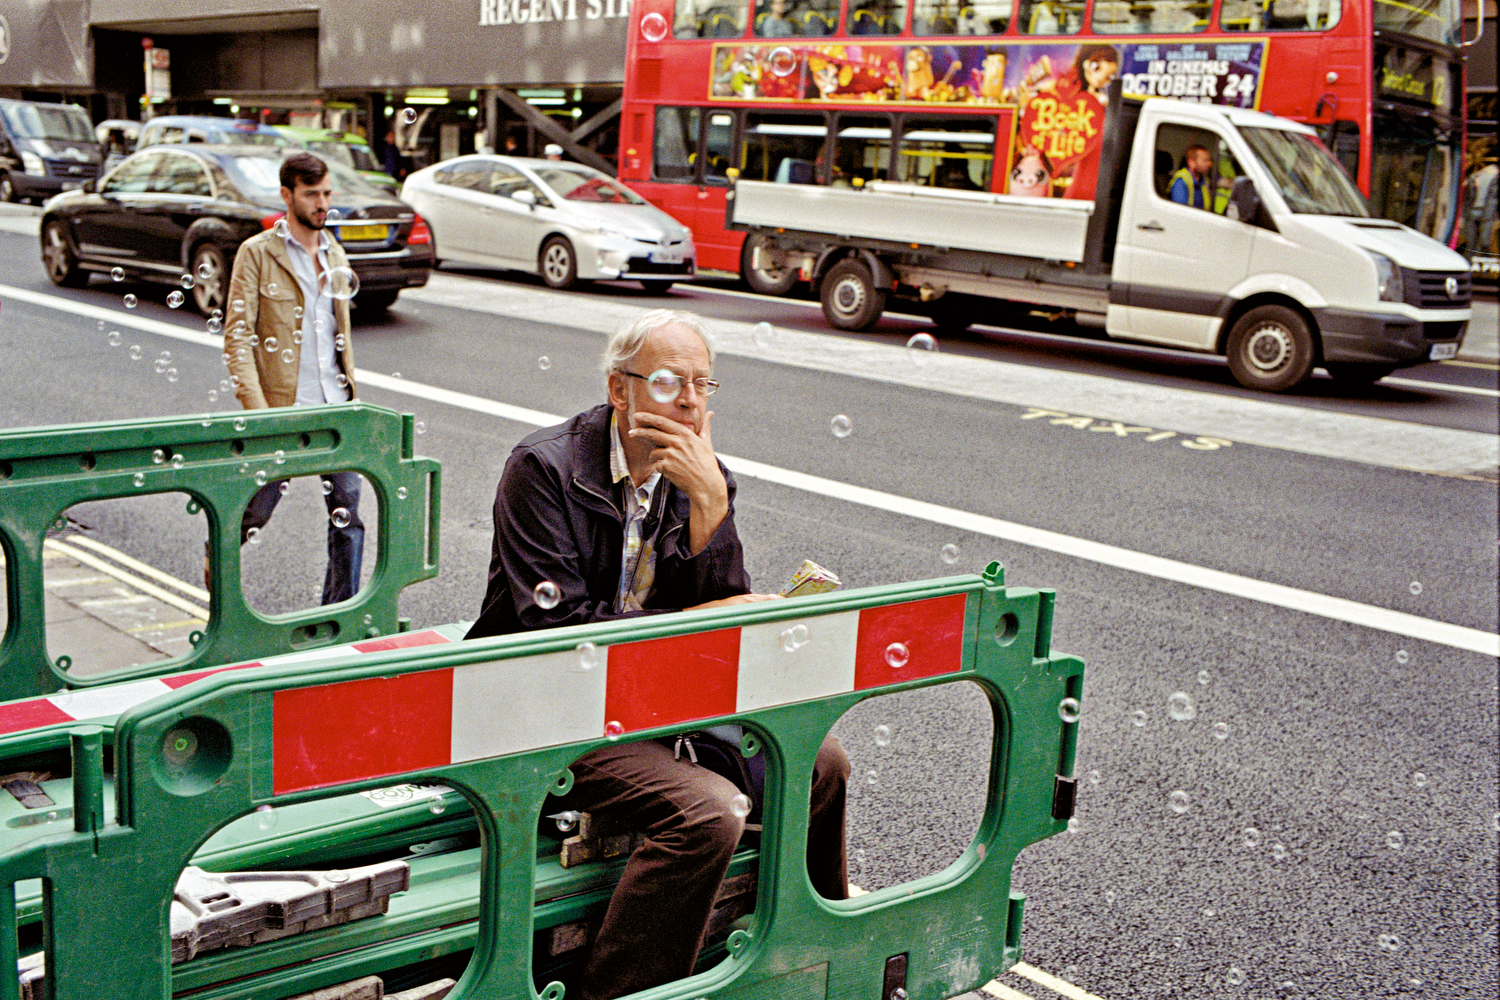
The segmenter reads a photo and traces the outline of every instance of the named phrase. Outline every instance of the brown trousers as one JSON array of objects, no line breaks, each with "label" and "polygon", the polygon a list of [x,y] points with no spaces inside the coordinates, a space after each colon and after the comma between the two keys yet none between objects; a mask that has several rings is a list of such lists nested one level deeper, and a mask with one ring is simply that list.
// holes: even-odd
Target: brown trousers
[{"label": "brown trousers", "polygon": [[[715,899],[746,822],[731,811],[731,800],[741,792],[732,782],[653,741],[609,745],[590,752],[572,765],[576,783],[567,798],[568,807],[626,819],[646,837],[632,855],[611,900],[585,969],[581,995],[584,1000],[609,1000],[691,975]],[[826,898],[847,899],[847,866],[844,838],[846,786],[851,766],[838,740],[829,736],[819,749],[812,779],[807,867],[814,888]]]}]

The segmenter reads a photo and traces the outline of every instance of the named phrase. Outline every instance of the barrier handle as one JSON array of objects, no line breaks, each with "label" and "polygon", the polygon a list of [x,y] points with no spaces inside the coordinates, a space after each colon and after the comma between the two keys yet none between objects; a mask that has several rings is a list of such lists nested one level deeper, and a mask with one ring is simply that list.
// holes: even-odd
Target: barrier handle
[{"label": "barrier handle", "polygon": [[73,772],[74,827],[76,832],[93,835],[97,852],[97,834],[103,822],[103,730],[97,726],[85,726],[70,730]]}]

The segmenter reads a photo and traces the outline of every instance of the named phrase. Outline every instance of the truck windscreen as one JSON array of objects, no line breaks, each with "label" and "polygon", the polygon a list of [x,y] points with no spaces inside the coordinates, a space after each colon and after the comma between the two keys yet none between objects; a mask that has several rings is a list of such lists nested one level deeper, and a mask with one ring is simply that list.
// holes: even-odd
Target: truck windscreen
[{"label": "truck windscreen", "polygon": [[1244,126],[1242,133],[1277,185],[1289,208],[1295,213],[1361,217],[1370,216],[1364,199],[1347,175],[1323,145],[1313,136],[1282,129]]}]

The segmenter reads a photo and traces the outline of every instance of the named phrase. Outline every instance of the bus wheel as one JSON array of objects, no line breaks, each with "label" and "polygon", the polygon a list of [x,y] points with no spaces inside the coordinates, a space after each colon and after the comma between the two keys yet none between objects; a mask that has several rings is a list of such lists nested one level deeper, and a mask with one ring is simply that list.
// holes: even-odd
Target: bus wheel
[{"label": "bus wheel", "polygon": [[1342,363],[1330,362],[1325,366],[1334,380],[1347,385],[1367,385],[1378,381],[1394,372],[1400,366],[1375,363]]},{"label": "bus wheel", "polygon": [[[760,294],[782,296],[791,290],[798,277],[798,269],[782,262],[780,266],[762,264],[759,268],[752,266],[756,247],[768,248],[769,241],[762,235],[754,234],[747,237],[742,245],[740,274],[752,290]],[[760,257],[769,264],[770,253],[763,249]]]},{"label": "bus wheel", "polygon": [[1314,341],[1307,324],[1296,311],[1280,305],[1264,305],[1251,309],[1238,319],[1229,336],[1227,350],[1229,367],[1237,381],[1245,387],[1264,391],[1281,392],[1296,387],[1310,377],[1315,359]]},{"label": "bus wheel", "polygon": [[874,325],[884,311],[887,290],[876,288],[870,271],[866,264],[856,258],[848,258],[837,263],[828,271],[821,284],[822,311],[831,325],[842,330],[863,331]]}]

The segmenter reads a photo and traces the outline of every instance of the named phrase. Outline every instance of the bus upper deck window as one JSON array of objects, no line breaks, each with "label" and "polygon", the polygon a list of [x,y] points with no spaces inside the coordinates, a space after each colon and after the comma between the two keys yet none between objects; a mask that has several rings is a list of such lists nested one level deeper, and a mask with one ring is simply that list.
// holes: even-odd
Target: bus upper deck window
[{"label": "bus upper deck window", "polygon": [[1083,25],[1084,0],[1021,0],[1017,14],[1019,29],[1023,34],[1036,35],[1068,35],[1077,33]]},{"label": "bus upper deck window", "polygon": [[903,0],[851,0],[847,14],[846,33],[850,35],[899,35],[906,24],[906,6]]},{"label": "bus upper deck window", "polygon": [[950,0],[918,0],[913,9],[913,35],[956,35],[973,36],[1002,34],[1008,26],[1013,8],[1012,0],[978,0],[974,3],[954,2]]},{"label": "bus upper deck window", "polygon": [[747,3],[743,0],[677,0],[675,11],[673,35],[677,38],[713,38],[738,37],[744,34]]},{"label": "bus upper deck window", "polygon": [[1102,34],[1182,34],[1203,31],[1208,27],[1212,4],[1206,0],[1096,0],[1093,12],[1093,31]]},{"label": "bus upper deck window", "polygon": [[[1226,31],[1322,31],[1334,27],[1341,18],[1341,0],[1224,0],[1220,14],[1220,25]],[[1376,3],[1376,11],[1391,5]]]}]

